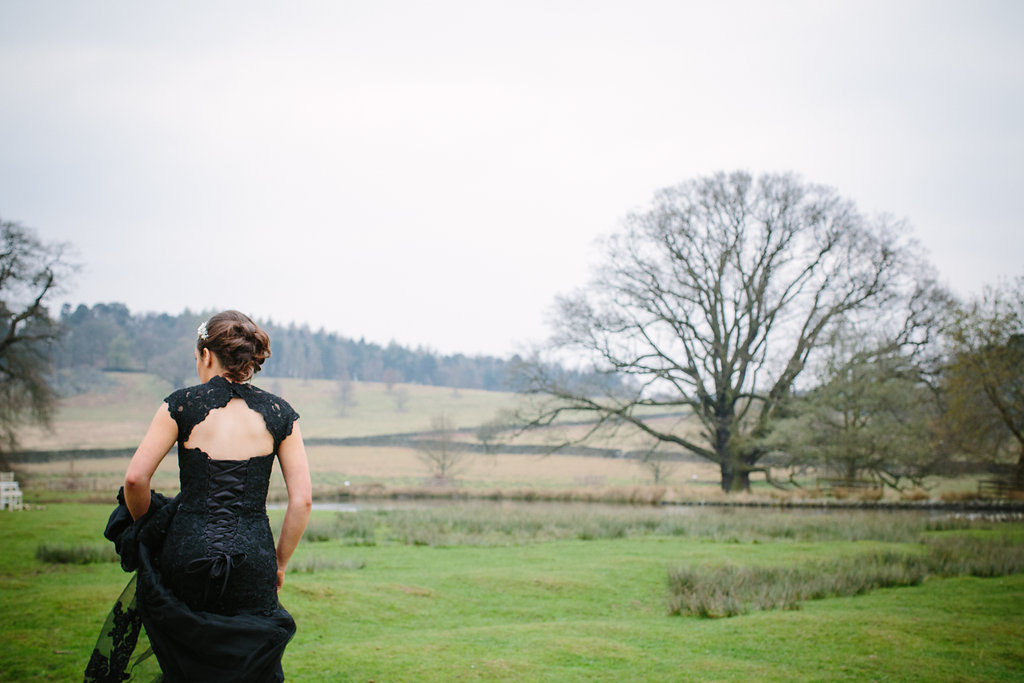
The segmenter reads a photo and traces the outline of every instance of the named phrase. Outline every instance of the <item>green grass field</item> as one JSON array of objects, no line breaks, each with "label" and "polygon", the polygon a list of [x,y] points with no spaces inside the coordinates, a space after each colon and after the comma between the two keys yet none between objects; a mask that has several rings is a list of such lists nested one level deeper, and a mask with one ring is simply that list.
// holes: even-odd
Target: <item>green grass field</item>
[{"label": "green grass field", "polygon": [[[490,503],[416,504],[390,509],[315,513],[291,566],[282,599],[300,627],[284,658],[287,679],[297,681],[482,681],[761,680],[1017,681],[1024,663],[1024,521],[936,520],[906,513],[795,513],[772,510]],[[0,514],[0,680],[79,680],[105,615],[128,578],[113,561],[83,562],[113,555],[101,533],[128,458],[103,458],[18,466],[30,510]],[[722,500],[716,468],[707,462],[679,462],[659,488],[634,460],[563,455],[517,455],[499,452],[474,457],[458,475],[457,492],[552,493],[574,499]],[[355,383],[354,404],[340,410],[335,382],[266,379],[261,385],[288,398],[301,411],[306,437],[323,438],[416,432],[428,429],[431,417],[443,411],[459,428],[480,425],[518,400],[511,394]],[[745,580],[800,581],[810,566],[841,573],[855,567],[927,555],[933,543],[962,536],[998,540],[994,562],[1005,569],[934,571],[901,587],[855,589],[863,594],[785,602],[791,610],[757,604],[758,585],[738,590],[713,584],[730,576]],[[62,401],[53,432],[27,432],[25,448],[133,448],[168,387],[148,375],[114,374],[112,391]],[[431,474],[412,447],[309,447],[315,491],[321,496],[345,490],[423,493]],[[755,596],[731,618],[674,615],[672,576],[708,577],[712,599]],[[176,488],[176,460],[169,456],[153,483],[169,494]],[[978,555],[974,546],[952,544],[953,554]],[[941,485],[974,489],[969,479]],[[272,497],[284,488],[275,471]],[[102,505],[61,501],[102,500]],[[610,445],[633,447],[627,439]]]},{"label": "green grass field", "polygon": [[[1019,680],[1024,662],[1024,576],[928,578],[918,586],[878,589],[858,596],[805,601],[796,610],[764,610],[721,620],[668,615],[668,570],[681,566],[794,566],[825,558],[856,558],[879,551],[920,552],[919,539],[960,534],[1010,536],[1017,547],[1024,541],[1024,524],[1017,522],[930,522],[922,517],[855,514],[814,516],[742,511],[674,513],[623,507],[565,506],[557,508],[506,505],[491,509],[450,507],[350,513],[316,511],[311,529],[324,531],[320,541],[304,541],[295,555],[281,599],[300,627],[283,661],[288,681],[424,681],[819,680],[976,681]],[[104,546],[101,534],[109,506],[58,504],[0,516],[0,671],[2,680],[79,680],[104,616],[128,578],[115,563],[56,564],[36,559],[38,545]]]}]

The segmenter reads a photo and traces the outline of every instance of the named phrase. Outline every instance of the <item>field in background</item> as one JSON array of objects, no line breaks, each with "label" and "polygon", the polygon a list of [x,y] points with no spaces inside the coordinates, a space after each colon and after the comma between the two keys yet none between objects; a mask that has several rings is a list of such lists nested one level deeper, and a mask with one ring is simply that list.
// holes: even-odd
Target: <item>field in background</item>
[{"label": "field in background", "polygon": [[[389,388],[383,383],[351,382],[348,392],[349,402],[342,402],[340,383],[327,380],[305,380],[264,377],[256,380],[255,384],[288,400],[301,414],[303,434],[308,438],[338,438],[419,432],[429,429],[432,417],[443,413],[451,419],[457,428],[479,426],[496,416],[500,411],[513,408],[519,397],[509,393],[397,384]],[[135,447],[163,399],[172,389],[171,385],[150,375],[138,373],[105,373],[114,385],[101,393],[84,394],[60,400],[52,432],[35,427],[24,430],[20,437],[21,447],[27,450],[42,450]]]},{"label": "field in background", "polygon": [[[308,449],[317,496],[397,494],[413,489],[436,489],[437,483],[414,447],[324,445],[324,440],[389,435],[407,435],[429,431],[433,417],[444,414],[460,432],[454,438],[481,447],[476,428],[519,406],[524,398],[510,393],[382,383],[287,379],[264,377],[257,384],[288,399],[302,415],[301,423]],[[518,435],[502,433],[488,454],[471,454],[446,487],[481,496],[495,489],[526,499],[535,493],[556,499],[663,500],[717,500],[725,497],[718,488],[720,474],[716,466],[703,460],[673,460],[657,487],[650,472],[635,459],[556,454],[514,454],[508,446],[549,444],[566,434],[581,435],[587,427],[570,425]],[[17,465],[19,480],[27,491],[78,492],[72,499],[102,498],[120,485],[130,452],[138,444],[161,401],[173,388],[154,376],[138,373],[107,373],[110,389],[61,400],[52,432],[31,428],[22,434],[22,448],[30,450],[125,449],[124,457],[66,459],[53,462]],[[592,447],[623,451],[650,448],[650,444],[632,430],[590,441]],[[977,489],[974,479],[937,480],[931,495],[967,495]],[[168,457],[154,479],[154,487],[169,493],[177,487],[176,459]],[[659,420],[693,436],[698,427],[680,415],[671,415]],[[283,484],[278,473],[272,483],[272,497],[283,496]],[[777,494],[755,478],[755,487],[764,496]]]},{"label": "field in background", "polygon": [[[353,382],[344,390],[339,382],[327,381],[266,378],[256,384],[283,396],[299,411],[316,487],[321,492],[342,492],[347,481],[351,487],[414,487],[430,484],[432,474],[413,447],[317,445],[316,440],[428,432],[432,418],[444,414],[456,429],[467,430],[455,435],[456,440],[480,445],[474,429],[515,408],[522,399],[516,394],[413,385]],[[469,490],[489,488],[514,489],[520,488],[559,489],[643,486],[651,482],[651,476],[636,460],[559,454],[545,455],[502,453],[504,444],[546,444],[564,434],[581,434],[584,427],[570,425],[557,431],[501,435],[491,454],[470,454],[450,484]],[[25,431],[21,446],[27,450],[62,450],[104,448],[133,449],[144,434],[155,410],[172,387],[152,376],[135,373],[108,373],[111,389],[61,400],[51,433],[37,428]],[[17,466],[28,488],[106,490],[119,486],[127,461],[126,457],[82,458]],[[719,472],[708,462],[674,462],[666,484],[716,484]],[[645,447],[645,442],[634,434],[621,434],[593,441],[593,446],[626,450]],[[153,485],[166,491],[177,486],[176,460],[170,456],[161,466]],[[271,489],[281,494],[284,485],[277,474]]]},{"label": "field in background", "polygon": [[[375,382],[350,382],[345,390],[339,382],[327,380],[305,380],[265,377],[254,383],[288,400],[301,413],[303,434],[308,439],[344,438],[424,432],[430,429],[432,418],[444,414],[456,429],[471,431],[457,436],[461,440],[474,441],[476,428],[520,406],[524,398],[514,393],[402,384],[389,385]],[[171,385],[153,376],[139,373],[105,373],[112,386],[102,391],[61,399],[51,432],[37,427],[26,428],[20,435],[21,447],[27,450],[48,450],[135,447],[164,397],[172,391]],[[564,433],[573,436],[583,434],[585,427],[567,425],[556,436],[548,432],[531,432],[514,439],[506,434],[503,440],[508,443],[543,444]],[[604,440],[595,440],[593,446],[630,449],[647,447],[650,443],[635,433],[623,433]],[[663,424],[685,425],[686,419],[675,416],[658,420]]]},{"label": "field in background", "polygon": [[60,399],[51,430],[33,426],[19,431],[20,447],[27,450],[49,450],[134,447],[141,438],[161,401],[170,391],[169,384],[151,375],[131,373],[104,373],[112,386],[101,391]]},{"label": "field in background", "polygon": [[[666,487],[653,487],[648,473],[634,460],[565,455],[539,456],[535,455],[477,454],[472,457],[452,482],[443,491],[479,495],[500,491],[512,497],[593,498],[598,497],[645,502],[655,494],[664,499]],[[426,495],[439,493],[427,467],[413,448],[373,447],[309,446],[308,450],[315,497],[332,498],[347,495],[370,497],[377,495]],[[18,465],[18,475],[23,487],[32,492],[33,500],[67,499],[66,492],[77,492],[71,499],[106,500],[120,487],[128,461],[127,456]],[[707,497],[718,497],[718,471],[711,463],[682,462],[674,464],[667,483],[669,487],[699,487]],[[178,487],[177,461],[172,455],[165,459],[154,477],[153,488],[166,493],[173,493]],[[279,469],[275,467],[270,490],[271,499],[282,499],[286,490]]]}]

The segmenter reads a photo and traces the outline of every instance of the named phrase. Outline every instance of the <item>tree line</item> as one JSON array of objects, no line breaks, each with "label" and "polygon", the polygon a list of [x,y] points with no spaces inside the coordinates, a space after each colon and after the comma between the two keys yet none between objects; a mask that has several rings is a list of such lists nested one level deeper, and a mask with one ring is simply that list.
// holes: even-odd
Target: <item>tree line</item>
[{"label": "tree line", "polygon": [[[458,388],[506,391],[511,387],[510,370],[519,360],[491,356],[443,355],[425,348],[409,348],[393,342],[385,345],[347,337],[321,329],[315,331],[305,325],[280,325],[268,320],[256,320],[270,334],[272,355],[264,364],[259,376],[417,384]],[[179,387],[193,381],[195,372],[192,354],[198,325],[214,312],[150,313],[133,313],[121,302],[92,305],[63,306],[56,321],[63,331],[54,351],[54,367],[64,386],[73,391],[79,382],[95,380],[95,371],[138,371],[152,373]]]}]

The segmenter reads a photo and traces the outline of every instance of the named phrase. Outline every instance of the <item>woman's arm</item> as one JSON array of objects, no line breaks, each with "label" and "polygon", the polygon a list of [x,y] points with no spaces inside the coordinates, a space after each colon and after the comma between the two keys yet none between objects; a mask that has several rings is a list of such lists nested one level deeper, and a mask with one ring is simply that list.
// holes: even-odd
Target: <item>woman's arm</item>
[{"label": "woman's arm", "polygon": [[310,476],[307,458],[298,422],[293,424],[293,432],[280,444],[278,455],[288,494],[288,503],[277,545],[277,588],[279,592],[283,584],[285,569],[305,530],[310,514],[312,502]]},{"label": "woman's arm", "polygon": [[170,414],[167,404],[160,405],[144,437],[132,458],[127,469],[124,485],[124,493],[125,501],[133,519],[138,519],[147,512],[150,504],[150,482],[153,475],[161,461],[177,440],[178,432],[177,426]]}]

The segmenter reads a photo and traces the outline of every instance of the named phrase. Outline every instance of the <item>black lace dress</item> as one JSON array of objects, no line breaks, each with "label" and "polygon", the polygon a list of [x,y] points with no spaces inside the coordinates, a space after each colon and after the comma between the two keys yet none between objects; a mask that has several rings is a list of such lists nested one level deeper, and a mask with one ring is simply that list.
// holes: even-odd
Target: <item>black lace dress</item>
[{"label": "black lace dress", "polygon": [[[279,445],[291,432],[298,415],[284,400],[252,386],[214,377],[207,383],[173,392],[165,401],[178,427],[178,451],[181,491],[173,501],[154,494],[149,512],[133,524],[121,497],[105,533],[114,542],[126,571],[137,571],[136,595],[133,606],[122,596],[120,624],[130,626],[132,609],[137,611],[166,681],[282,681],[281,656],[295,629],[294,621],[278,602],[276,587],[276,559],[274,541],[265,508],[269,480]],[[185,447],[193,429],[215,409],[224,408],[232,398],[242,398],[248,407],[261,415],[275,445],[271,453],[243,460],[215,460],[199,449]],[[105,627],[104,635],[114,643],[97,647],[86,673],[87,680],[114,680],[128,666],[135,638]]]}]

